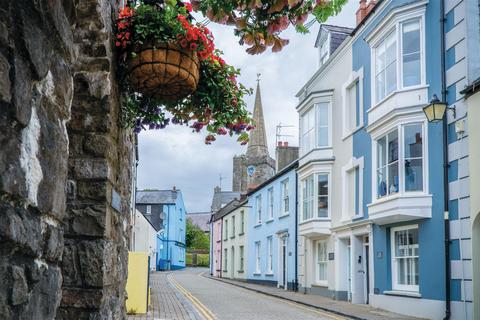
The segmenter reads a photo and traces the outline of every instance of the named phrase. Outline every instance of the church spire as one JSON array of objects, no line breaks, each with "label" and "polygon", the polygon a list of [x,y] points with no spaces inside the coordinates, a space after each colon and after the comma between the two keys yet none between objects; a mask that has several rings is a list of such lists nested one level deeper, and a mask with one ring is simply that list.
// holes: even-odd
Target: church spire
[{"label": "church spire", "polygon": [[257,74],[257,84],[255,101],[253,114],[253,118],[255,127],[250,134],[250,138],[247,150],[247,156],[263,156],[268,155],[268,148],[265,127],[263,112],[261,97],[260,86],[259,84],[260,80],[260,74]]}]

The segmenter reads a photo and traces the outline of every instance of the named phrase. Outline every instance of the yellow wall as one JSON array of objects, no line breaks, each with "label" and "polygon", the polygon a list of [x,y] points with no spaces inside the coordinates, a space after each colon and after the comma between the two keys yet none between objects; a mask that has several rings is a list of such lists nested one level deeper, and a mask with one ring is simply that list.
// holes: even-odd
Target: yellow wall
[{"label": "yellow wall", "polygon": [[128,275],[126,287],[128,298],[126,301],[126,308],[127,312],[130,312],[143,314],[147,312],[147,297],[148,275],[148,252],[129,252],[128,265]]},{"label": "yellow wall", "polygon": [[480,91],[467,99],[468,107],[469,153],[470,181],[470,213],[472,225],[472,241],[473,273],[473,279],[474,319],[480,319],[480,233]]}]

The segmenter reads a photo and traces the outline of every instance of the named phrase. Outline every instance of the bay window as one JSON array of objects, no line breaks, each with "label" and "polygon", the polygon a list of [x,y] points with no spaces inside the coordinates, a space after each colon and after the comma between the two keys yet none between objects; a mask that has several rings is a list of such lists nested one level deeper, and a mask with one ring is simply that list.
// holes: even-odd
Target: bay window
[{"label": "bay window", "polygon": [[316,104],[303,114],[301,116],[301,130],[300,141],[302,154],[305,154],[315,148],[322,148],[330,146],[330,102],[322,102]]},{"label": "bay window", "polygon": [[[302,214],[303,221],[309,220],[315,218],[329,218],[329,176],[326,172],[320,174],[310,175],[302,181]],[[315,211],[315,205],[317,209]]]},{"label": "bay window", "polygon": [[391,32],[374,46],[374,63],[375,73],[374,84],[375,92],[374,96],[377,103],[381,101],[390,94],[398,89],[406,88],[422,84],[422,73],[423,67],[422,63],[421,18],[398,22]]},{"label": "bay window", "polygon": [[[376,154],[377,162],[376,166],[377,198],[395,194],[399,192],[424,192],[424,166],[423,125],[420,123],[401,125],[378,139],[376,143]],[[399,142],[400,138],[403,140],[403,144]]]},{"label": "bay window", "polygon": [[392,244],[392,288],[395,290],[411,291],[418,292],[419,278],[419,247],[418,226],[405,226],[403,227],[392,228],[391,232]]}]

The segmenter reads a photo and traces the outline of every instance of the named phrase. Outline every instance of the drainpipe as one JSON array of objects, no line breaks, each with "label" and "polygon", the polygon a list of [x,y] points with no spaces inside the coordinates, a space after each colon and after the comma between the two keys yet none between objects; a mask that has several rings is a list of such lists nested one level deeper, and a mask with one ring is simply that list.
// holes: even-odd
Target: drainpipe
[{"label": "drainpipe", "polygon": [[[444,115],[443,122],[443,133],[444,161],[444,212],[445,262],[445,293],[446,297],[445,304],[445,315],[444,320],[450,319],[451,311],[451,301],[450,294],[451,290],[450,285],[450,256],[449,252],[450,238],[449,213],[449,196],[448,173],[449,162],[448,161],[448,147],[447,132],[448,128],[447,121],[447,114]],[[441,0],[440,5],[441,47],[441,77],[442,101],[447,101],[445,62],[445,21],[446,23],[445,14],[445,9],[444,4],[445,0]]]},{"label": "drainpipe", "polygon": [[298,211],[298,185],[297,187],[298,175],[296,171],[295,172],[295,209],[296,207],[295,214],[295,225],[294,229],[295,239],[295,276],[294,291],[298,293]]}]

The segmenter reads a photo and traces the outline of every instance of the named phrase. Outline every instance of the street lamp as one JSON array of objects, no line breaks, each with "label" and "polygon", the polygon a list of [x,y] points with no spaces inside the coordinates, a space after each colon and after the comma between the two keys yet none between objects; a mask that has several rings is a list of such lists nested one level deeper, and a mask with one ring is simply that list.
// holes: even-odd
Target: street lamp
[{"label": "street lamp", "polygon": [[436,94],[434,94],[429,104],[423,108],[423,110],[429,122],[437,122],[442,121],[445,115],[445,111],[448,110],[446,109],[453,110],[453,114],[455,118],[455,107],[447,107],[446,103],[439,100]]}]

